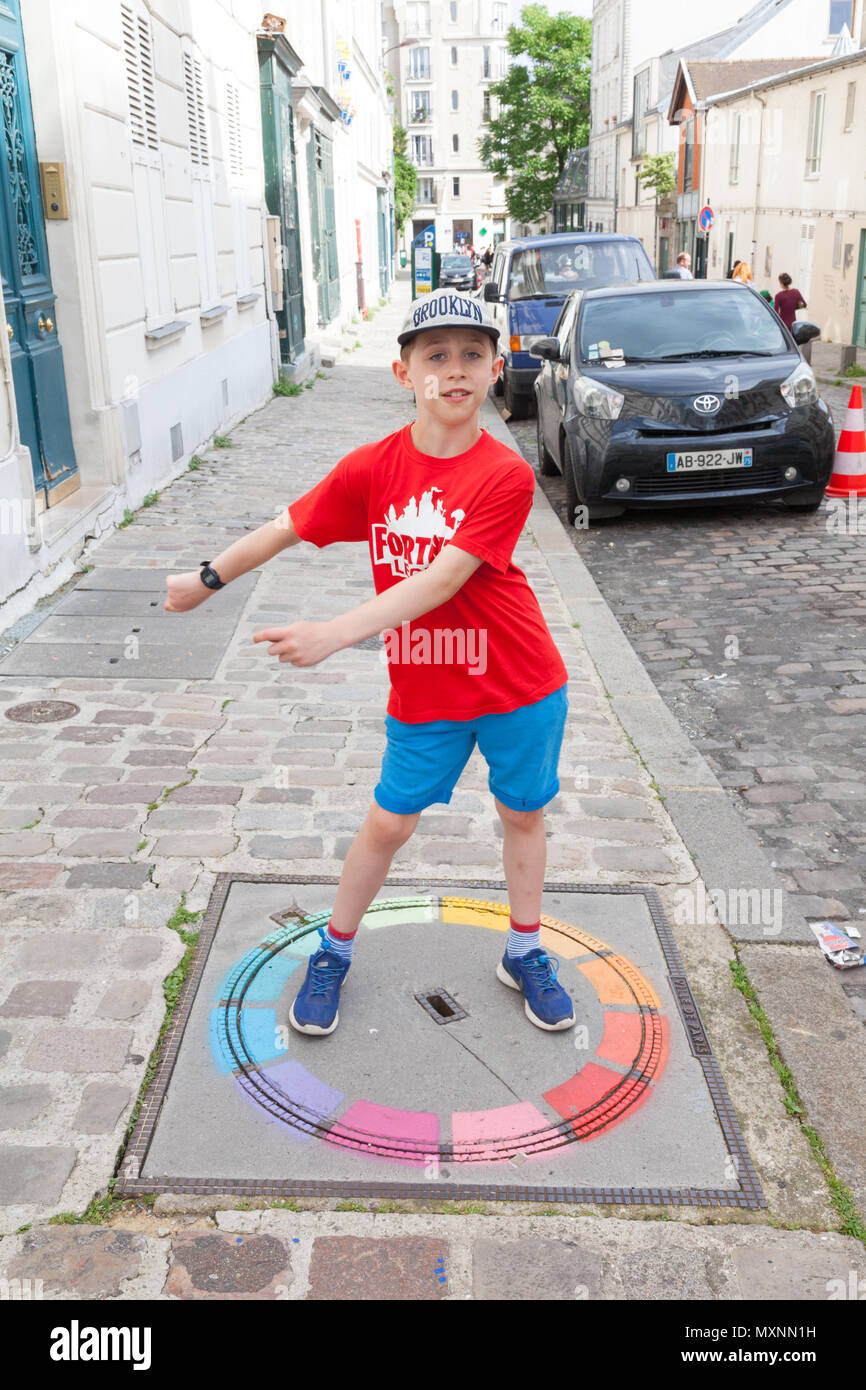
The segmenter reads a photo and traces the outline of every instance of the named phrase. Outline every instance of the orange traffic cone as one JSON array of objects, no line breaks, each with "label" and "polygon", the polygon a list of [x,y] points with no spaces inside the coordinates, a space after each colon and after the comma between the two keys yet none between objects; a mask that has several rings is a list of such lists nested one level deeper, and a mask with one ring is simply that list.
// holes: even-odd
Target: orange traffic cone
[{"label": "orange traffic cone", "polygon": [[848,495],[866,496],[866,423],[864,415],[861,386],[857,384],[853,387],[838,445],[832,474],[826,490],[826,495],[832,497],[844,497]]}]

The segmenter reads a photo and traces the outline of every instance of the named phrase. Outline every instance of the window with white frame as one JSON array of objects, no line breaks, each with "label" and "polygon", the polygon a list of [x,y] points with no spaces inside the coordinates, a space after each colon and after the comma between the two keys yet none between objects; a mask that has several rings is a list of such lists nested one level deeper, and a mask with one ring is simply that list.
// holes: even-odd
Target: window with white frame
[{"label": "window with white frame", "polygon": [[488,123],[491,119],[491,96],[489,91],[484,91],[483,96],[482,120]]},{"label": "window with white frame", "polygon": [[457,21],[457,5],[456,0],[450,0],[449,7],[449,22],[454,23]]},{"label": "window with white frame", "polygon": [[128,93],[133,187],[139,236],[139,258],[143,283],[147,332],[163,326],[173,319],[175,310],[172,292],[160,145],[158,133],[153,45],[149,14],[139,0],[121,4],[122,37]]},{"label": "window with white frame", "polygon": [[417,166],[433,165],[432,145],[432,139],[430,135],[412,135],[412,161]]},{"label": "window with white frame", "polygon": [[428,89],[411,91],[410,96],[409,121],[416,123],[430,122],[431,114],[431,94]]},{"label": "window with white frame", "polygon": [[409,62],[409,80],[429,80],[431,75],[430,62],[430,48],[425,46],[418,46],[410,49]]},{"label": "window with white frame", "polygon": [[633,142],[632,155],[636,157],[646,152],[646,132],[644,124],[644,118],[649,108],[649,91],[650,71],[648,67],[635,75],[633,94]]},{"label": "window with white frame", "polygon": [[430,24],[430,5],[429,0],[409,0],[406,6],[406,26],[408,34],[414,36],[430,35],[431,31]]},{"label": "window with white frame", "polygon": [[456,46],[451,46],[450,53],[451,66],[456,66],[458,62],[458,50]]},{"label": "window with white frame", "polygon": [[501,46],[498,50],[498,77],[501,79],[508,75],[509,69],[509,54],[507,48]]},{"label": "window with white frame", "polygon": [[434,182],[432,177],[423,177],[418,179],[417,192],[418,203],[423,204],[432,203],[434,200]]},{"label": "window with white frame", "polygon": [[459,152],[459,136],[455,132],[452,136],[452,149],[454,153]]},{"label": "window with white frame", "polygon": [[738,182],[741,138],[742,113],[734,111],[731,118],[731,136],[729,182],[734,185]]},{"label": "window with white frame", "polygon": [[484,46],[482,51],[483,55],[482,64],[482,77],[488,80],[491,76],[491,51],[489,46]]},{"label": "window with white frame", "polygon": [[208,117],[202,59],[189,37],[182,38],[182,54],[192,189],[192,198],[199,268],[200,306],[202,311],[215,307],[219,302],[213,188]]},{"label": "window with white frame", "polygon": [[850,35],[852,33],[854,0],[830,0],[829,7],[829,18],[828,37],[838,37],[842,30],[843,26],[847,26]]},{"label": "window with white frame", "polygon": [[457,89],[452,89],[451,96],[451,109],[456,112],[459,108],[459,93]]},{"label": "window with white frame", "polygon": [[813,91],[811,94],[808,129],[805,173],[807,177],[816,177],[820,174],[821,166],[821,155],[825,98],[825,91]]},{"label": "window with white frame", "polygon": [[856,82],[849,82],[847,85],[847,90],[845,114],[843,130],[848,133],[853,129],[856,89]]},{"label": "window with white frame", "polygon": [[452,194],[455,198],[460,196],[460,177],[452,177]]},{"label": "window with white frame", "polygon": [[243,137],[240,113],[240,98],[238,88],[231,79],[225,82],[225,117],[227,160],[227,174],[231,200],[236,286],[238,296],[251,293],[250,253],[248,229],[248,208],[246,191],[244,185],[244,158]]},{"label": "window with white frame", "polygon": [[507,17],[508,7],[506,3],[493,3],[492,27],[503,32],[504,32],[507,26]]}]

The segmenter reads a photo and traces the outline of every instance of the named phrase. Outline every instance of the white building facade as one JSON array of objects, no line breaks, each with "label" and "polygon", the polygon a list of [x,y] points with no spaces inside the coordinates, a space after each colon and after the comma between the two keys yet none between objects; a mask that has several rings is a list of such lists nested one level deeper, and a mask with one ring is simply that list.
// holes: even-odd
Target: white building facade
[{"label": "white building facade", "polygon": [[435,247],[442,254],[470,244],[479,252],[505,238],[510,232],[504,184],[483,167],[476,147],[488,121],[496,114],[496,101],[490,95],[488,86],[508,74],[507,34],[511,7],[503,0],[399,0],[386,8],[389,53],[385,61],[392,75],[397,96],[397,118],[407,131],[407,156],[417,169],[418,185],[415,211],[403,229],[402,248],[409,248],[413,237],[431,225],[435,228]]},{"label": "white building facade", "polygon": [[705,114],[702,197],[712,197],[717,245],[750,261],[756,289],[778,293],[780,272],[789,274],[809,306],[799,316],[819,324],[823,341],[866,347],[866,102],[866,51],[835,58],[709,100]]},{"label": "white building facade", "polygon": [[381,62],[383,8],[379,0],[316,0],[262,29],[262,7],[253,0],[25,0],[11,0],[0,9],[0,66],[8,100],[4,102],[7,195],[0,244],[7,329],[0,417],[0,632],[70,576],[88,539],[98,537],[187,467],[193,454],[269,398],[279,373],[302,377],[339,346],[362,302],[375,306],[392,279],[392,130]]}]

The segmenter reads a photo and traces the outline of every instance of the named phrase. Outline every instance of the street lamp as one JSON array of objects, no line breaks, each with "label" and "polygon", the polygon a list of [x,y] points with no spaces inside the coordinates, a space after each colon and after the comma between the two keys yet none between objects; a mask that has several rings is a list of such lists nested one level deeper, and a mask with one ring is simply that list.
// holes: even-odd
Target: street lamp
[{"label": "street lamp", "polygon": [[417,38],[407,38],[397,44],[392,46],[384,51],[381,56],[383,61],[385,56],[392,51],[403,47],[416,45],[421,41]]}]

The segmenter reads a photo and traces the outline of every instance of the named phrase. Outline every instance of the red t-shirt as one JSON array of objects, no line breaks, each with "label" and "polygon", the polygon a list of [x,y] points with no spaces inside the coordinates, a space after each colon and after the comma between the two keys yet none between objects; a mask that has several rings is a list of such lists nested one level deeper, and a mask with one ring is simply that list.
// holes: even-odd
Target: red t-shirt
[{"label": "red t-shirt", "polygon": [[510,558],[532,506],[536,478],[528,462],[484,431],[472,449],[449,459],[419,453],[408,426],[382,440],[350,451],[315,487],[288,506],[297,535],[319,547],[337,542],[368,541],[376,591],[380,593],[426,567],[449,540],[483,561],[452,598],[385,637],[392,688],[386,712],[405,723],[475,718],[488,713],[507,712],[542,699],[565,684],[569,676],[528,581]]},{"label": "red t-shirt", "polygon": [[796,312],[799,307],[806,307],[799,290],[793,287],[777,292],[774,301],[774,307],[778,315],[787,326],[791,328],[796,319]]}]

